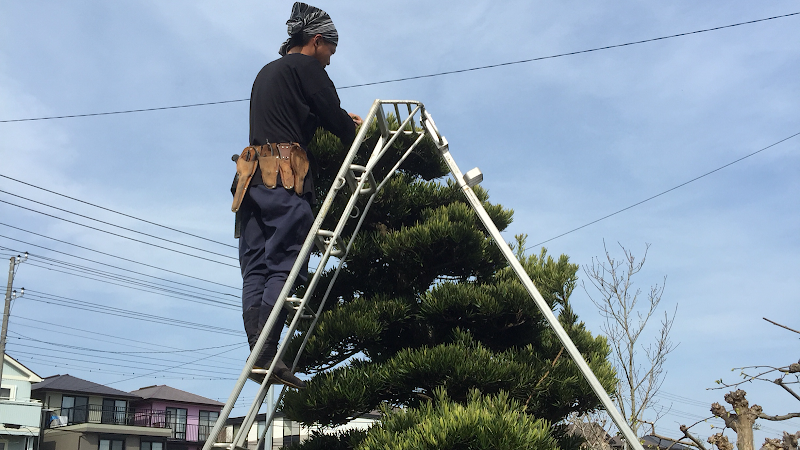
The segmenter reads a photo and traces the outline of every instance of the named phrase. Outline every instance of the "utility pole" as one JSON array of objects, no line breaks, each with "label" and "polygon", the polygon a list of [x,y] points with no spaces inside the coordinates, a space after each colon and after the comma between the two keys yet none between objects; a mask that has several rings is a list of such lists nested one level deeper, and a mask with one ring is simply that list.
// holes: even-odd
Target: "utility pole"
[{"label": "utility pole", "polygon": [[[20,255],[10,258],[10,262],[8,280],[5,296],[5,303],[2,324],[2,329],[0,333],[0,382],[2,379],[3,369],[4,365],[5,355],[6,340],[12,295],[12,288],[14,276],[18,265],[27,260],[28,254],[26,251],[24,258]],[[16,296],[16,291],[13,294],[14,299]]]}]

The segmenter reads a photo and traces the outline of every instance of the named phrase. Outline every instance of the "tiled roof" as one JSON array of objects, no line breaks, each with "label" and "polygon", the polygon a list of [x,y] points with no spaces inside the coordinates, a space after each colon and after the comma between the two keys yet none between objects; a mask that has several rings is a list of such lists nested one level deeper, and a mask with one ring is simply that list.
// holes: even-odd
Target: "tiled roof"
[{"label": "tiled roof", "polygon": [[85,380],[66,374],[64,375],[57,375],[45,378],[43,381],[33,384],[31,388],[33,392],[40,391],[59,391],[75,393],[79,393],[126,398],[139,398],[127,392],[108,387],[103,385]]},{"label": "tiled roof", "polygon": [[158,385],[141,388],[130,393],[145,399],[161,400],[217,406],[222,407],[223,403],[165,385]]}]

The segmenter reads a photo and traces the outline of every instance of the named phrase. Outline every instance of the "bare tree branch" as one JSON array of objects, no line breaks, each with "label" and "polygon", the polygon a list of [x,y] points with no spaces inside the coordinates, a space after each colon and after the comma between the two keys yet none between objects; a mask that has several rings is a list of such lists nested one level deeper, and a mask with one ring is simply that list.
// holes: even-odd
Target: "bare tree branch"
[{"label": "bare tree branch", "polygon": [[695,445],[697,447],[702,450],[707,450],[704,444],[700,440],[690,433],[689,432],[689,428],[692,428],[681,424],[680,429],[684,434],[685,438],[687,438],[692,441]]},{"label": "bare tree branch", "polygon": [[666,276],[662,283],[651,286],[646,293],[634,287],[634,278],[643,268],[649,248],[647,243],[642,259],[637,259],[632,252],[619,244],[624,257],[617,259],[611,255],[604,241],[605,261],[594,257],[591,264],[583,268],[587,278],[596,291],[595,296],[588,292],[586,283],[583,287],[605,321],[601,329],[607,337],[612,350],[612,359],[620,379],[614,398],[622,414],[636,432],[645,412],[657,403],[655,397],[661,387],[666,373],[664,368],[667,355],[677,347],[670,341],[670,334],[676,313],[665,313],[658,332],[650,344],[643,344],[650,321],[656,314],[665,288]]},{"label": "bare tree branch", "polygon": [[800,413],[790,413],[783,415],[777,416],[779,415],[770,416],[762,413],[757,416],[760,418],[772,421],[780,421],[787,420],[793,418],[800,417]]},{"label": "bare tree branch", "polygon": [[775,325],[796,333],[800,334],[800,331],[796,330],[793,329],[781,324],[775,322],[771,320],[764,317],[763,318],[764,320],[769,322]]},{"label": "bare tree branch", "polygon": [[778,385],[785,389],[785,390],[793,396],[798,400],[800,400],[800,395],[799,395],[790,388],[784,382],[782,378],[779,378],[775,380],[774,379],[773,383]]}]

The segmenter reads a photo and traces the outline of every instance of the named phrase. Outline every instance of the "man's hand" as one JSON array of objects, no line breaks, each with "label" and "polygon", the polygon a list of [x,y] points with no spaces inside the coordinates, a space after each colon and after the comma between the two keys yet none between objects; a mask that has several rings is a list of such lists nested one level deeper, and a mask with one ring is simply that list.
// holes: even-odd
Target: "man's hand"
[{"label": "man's hand", "polygon": [[362,118],[356,114],[352,113],[348,113],[348,114],[351,118],[355,124],[356,126],[360,126],[363,122]]}]

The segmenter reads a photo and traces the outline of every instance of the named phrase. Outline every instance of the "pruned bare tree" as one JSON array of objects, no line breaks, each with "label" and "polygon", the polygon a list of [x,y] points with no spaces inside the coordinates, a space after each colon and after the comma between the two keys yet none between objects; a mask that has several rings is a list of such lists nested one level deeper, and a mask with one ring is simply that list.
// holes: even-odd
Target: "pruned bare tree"
[{"label": "pruned bare tree", "polygon": [[665,364],[667,357],[676,347],[669,338],[676,311],[670,314],[665,311],[658,330],[652,340],[644,332],[651,320],[655,317],[664,292],[666,275],[661,285],[652,285],[645,296],[634,284],[633,278],[643,269],[649,247],[647,243],[641,260],[637,260],[633,253],[620,244],[624,257],[619,260],[610,254],[604,242],[605,259],[593,258],[591,265],[582,267],[596,291],[595,295],[589,293],[585,282],[583,286],[605,321],[602,327],[612,349],[612,359],[616,367],[619,380],[614,399],[622,414],[628,421],[634,432],[638,432],[646,410],[653,410],[654,422],[663,415],[663,410],[655,410],[656,396],[666,375]]},{"label": "pruned bare tree", "polygon": [[[780,387],[793,397],[800,401],[800,395],[789,385],[800,383],[800,361],[780,367],[766,366],[752,366],[739,368],[743,380],[733,383],[727,383],[720,379],[715,381],[719,386],[712,389],[722,389],[737,388],[724,395],[724,399],[731,407],[730,411],[725,407],[716,402],[711,405],[711,412],[713,416],[723,420],[724,426],[722,432],[714,434],[707,441],[720,450],[733,450],[733,445],[724,434],[725,429],[729,428],[736,433],[736,446],[738,450],[754,450],[754,439],[753,430],[758,419],[773,421],[782,421],[794,418],[800,417],[800,412],[794,412],[782,415],[771,415],[764,413],[763,408],[755,404],[750,406],[744,390],[738,389],[740,385],[757,380],[772,383]],[[782,439],[772,438],[766,438],[761,450],[797,450],[800,432],[790,433],[784,432]],[[698,438],[688,431],[695,425],[689,426],[681,425],[680,429],[686,438],[690,440],[700,449],[707,450]],[[796,333],[800,332],[765,318],[768,322]],[[776,379],[770,379],[774,374],[778,374]]]}]

